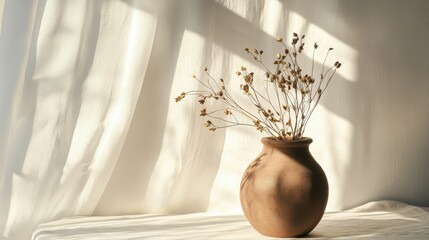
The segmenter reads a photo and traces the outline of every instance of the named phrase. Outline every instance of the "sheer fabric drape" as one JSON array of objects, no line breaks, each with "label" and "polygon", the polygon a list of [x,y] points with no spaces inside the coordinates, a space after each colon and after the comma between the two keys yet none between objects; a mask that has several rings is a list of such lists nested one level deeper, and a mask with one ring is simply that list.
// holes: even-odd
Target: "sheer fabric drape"
[{"label": "sheer fabric drape", "polygon": [[156,23],[157,6],[151,1],[52,1],[48,0],[32,1],[7,1],[2,1],[0,48],[1,130],[0,142],[1,170],[0,234],[5,239],[29,239],[33,228],[40,223],[66,216],[92,214],[103,192],[113,170],[125,138],[140,91],[150,55]]}]

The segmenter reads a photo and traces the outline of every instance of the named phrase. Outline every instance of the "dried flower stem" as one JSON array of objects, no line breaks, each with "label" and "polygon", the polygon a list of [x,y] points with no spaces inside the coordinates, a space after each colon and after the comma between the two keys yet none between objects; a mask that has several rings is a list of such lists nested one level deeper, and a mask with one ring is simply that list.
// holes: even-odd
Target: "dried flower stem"
[{"label": "dried flower stem", "polygon": [[[209,79],[203,81],[194,75],[192,76],[206,89],[183,92],[176,99],[176,103],[188,95],[198,96],[200,104],[204,105],[207,99],[213,99],[223,104],[223,108],[207,111],[205,107],[200,111],[200,116],[207,117],[214,121],[224,122],[226,125],[218,125],[207,119],[205,126],[212,131],[218,129],[236,126],[245,126],[254,127],[259,131],[264,131],[272,138],[283,140],[294,140],[302,137],[310,118],[322,95],[329,85],[337,70],[342,65],[338,61],[331,67],[325,70],[325,65],[329,54],[333,49],[329,48],[322,64],[320,78],[317,82],[314,77],[314,61],[316,50],[318,46],[316,42],[314,45],[312,62],[310,74],[304,74],[299,64],[298,58],[304,49],[304,34],[300,37],[294,32],[291,44],[291,50],[283,41],[283,37],[276,40],[281,43],[284,49],[284,54],[278,53],[274,62],[275,67],[272,71],[262,60],[263,50],[254,49],[252,53],[248,48],[244,49],[252,58],[266,70],[266,79],[265,92],[261,92],[254,86],[254,72],[248,72],[246,67],[242,67],[236,74],[244,79],[244,83],[240,85],[240,89],[248,98],[250,102],[255,108],[257,114],[253,113],[240,105],[228,91],[222,78],[219,82],[208,73],[208,68],[204,70]],[[249,122],[238,121],[237,114],[245,117]],[[220,111],[230,119],[219,116]],[[275,97],[271,98],[270,93],[271,87]]]}]

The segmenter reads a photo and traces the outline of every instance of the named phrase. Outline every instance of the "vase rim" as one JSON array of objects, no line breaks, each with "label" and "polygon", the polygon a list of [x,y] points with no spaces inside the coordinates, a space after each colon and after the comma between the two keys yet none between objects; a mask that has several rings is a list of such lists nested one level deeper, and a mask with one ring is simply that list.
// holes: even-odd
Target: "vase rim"
[{"label": "vase rim", "polygon": [[261,139],[261,142],[265,145],[277,147],[300,147],[309,146],[313,141],[313,139],[308,137],[302,137],[301,139],[295,140],[280,140],[274,139],[267,137],[265,137]]}]

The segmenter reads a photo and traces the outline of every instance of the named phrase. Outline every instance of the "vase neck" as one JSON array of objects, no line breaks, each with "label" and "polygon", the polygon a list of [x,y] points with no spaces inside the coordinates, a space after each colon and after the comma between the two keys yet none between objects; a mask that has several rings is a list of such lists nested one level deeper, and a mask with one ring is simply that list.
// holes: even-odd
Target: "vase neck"
[{"label": "vase neck", "polygon": [[269,138],[265,138],[261,139],[261,141],[265,147],[269,147],[277,149],[288,149],[307,148],[308,150],[309,145],[314,141],[310,138],[306,137],[302,137],[301,139],[288,141],[282,140],[277,140]]},{"label": "vase neck", "polygon": [[264,146],[264,152],[268,154],[276,154],[287,155],[293,159],[297,161],[305,161],[309,159],[312,159],[311,154],[309,150],[309,146],[312,142],[312,138],[303,138],[299,140],[287,141],[275,140],[267,138],[264,138],[261,140]]}]

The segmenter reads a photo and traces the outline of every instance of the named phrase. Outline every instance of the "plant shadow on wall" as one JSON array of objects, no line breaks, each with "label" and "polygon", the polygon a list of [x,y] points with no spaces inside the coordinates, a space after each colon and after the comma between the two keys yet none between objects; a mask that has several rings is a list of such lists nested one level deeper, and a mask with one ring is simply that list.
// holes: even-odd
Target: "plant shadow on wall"
[{"label": "plant shadow on wall", "polygon": [[[332,151],[330,155],[335,157],[338,150],[348,148],[350,153],[345,159],[337,158],[332,159],[339,183],[338,193],[342,208],[349,208],[373,200],[390,199],[403,201],[412,204],[428,206],[429,202],[429,178],[425,170],[429,168],[427,141],[429,141],[429,129],[427,125],[429,118],[429,98],[428,63],[429,48],[426,46],[429,39],[429,30],[426,26],[429,20],[426,12],[429,8],[429,4],[424,1],[415,1],[412,5],[402,1],[358,1],[330,1],[331,5],[323,3],[317,3],[314,9],[306,8],[313,1],[283,1],[285,9],[298,13],[309,22],[313,23],[325,33],[352,47],[357,52],[357,58],[350,61],[355,61],[356,70],[350,79],[342,79],[332,84],[331,95],[321,102],[329,112],[345,120],[351,125],[352,129],[348,145],[343,143],[328,148]],[[333,143],[343,129],[326,121],[330,139]]]}]

